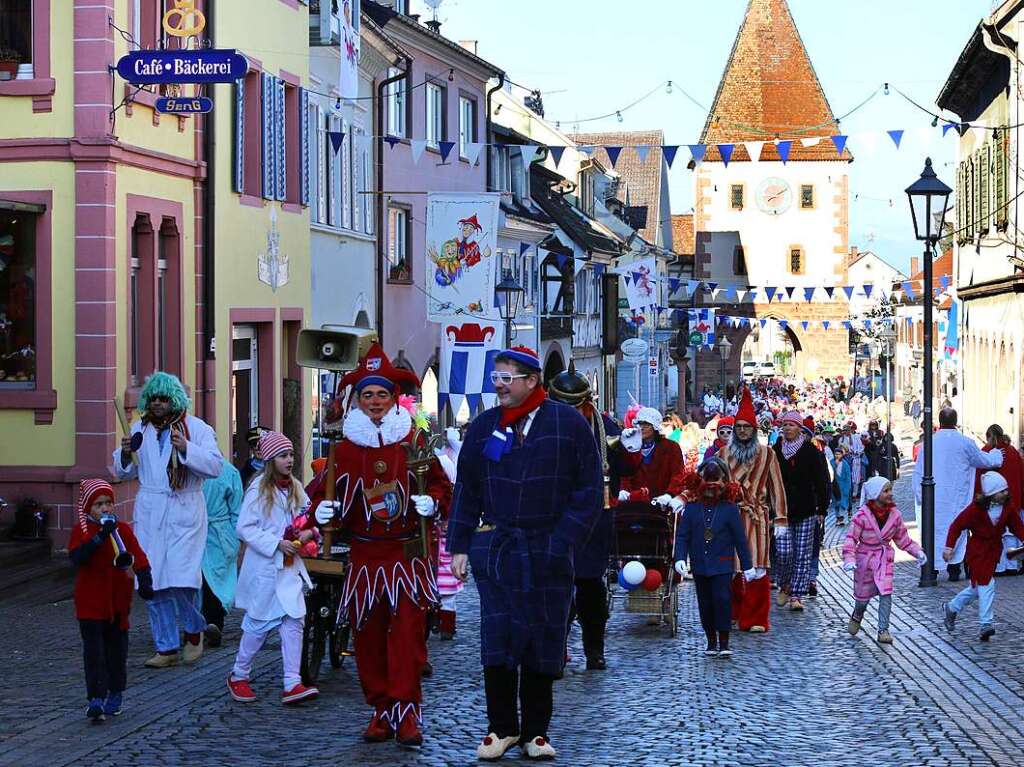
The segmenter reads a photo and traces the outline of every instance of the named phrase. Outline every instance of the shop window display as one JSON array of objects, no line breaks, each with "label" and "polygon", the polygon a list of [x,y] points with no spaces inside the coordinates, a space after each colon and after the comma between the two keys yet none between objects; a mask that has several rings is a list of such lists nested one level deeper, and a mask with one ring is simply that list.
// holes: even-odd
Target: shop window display
[{"label": "shop window display", "polygon": [[35,213],[0,211],[0,388],[17,388],[30,389],[35,387],[36,360],[35,293]]}]

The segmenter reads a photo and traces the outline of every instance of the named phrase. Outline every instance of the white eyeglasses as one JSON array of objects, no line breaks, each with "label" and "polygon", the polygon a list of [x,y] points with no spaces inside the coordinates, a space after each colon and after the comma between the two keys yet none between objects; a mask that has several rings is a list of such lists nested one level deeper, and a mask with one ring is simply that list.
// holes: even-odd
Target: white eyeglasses
[{"label": "white eyeglasses", "polygon": [[528,374],[515,374],[505,371],[491,371],[490,378],[492,384],[510,385],[513,380],[528,377]]}]

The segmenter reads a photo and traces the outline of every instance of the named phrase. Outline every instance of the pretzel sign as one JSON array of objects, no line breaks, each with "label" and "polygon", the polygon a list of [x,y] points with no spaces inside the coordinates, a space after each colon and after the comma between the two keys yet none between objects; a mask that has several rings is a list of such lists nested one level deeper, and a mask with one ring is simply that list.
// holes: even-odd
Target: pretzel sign
[{"label": "pretzel sign", "polygon": [[[162,25],[164,30],[168,35],[176,37],[187,37],[200,34],[205,28],[206,22],[204,14],[195,7],[195,0],[174,0],[174,7],[166,12],[162,19]],[[172,23],[172,19],[176,19],[176,24]]]}]

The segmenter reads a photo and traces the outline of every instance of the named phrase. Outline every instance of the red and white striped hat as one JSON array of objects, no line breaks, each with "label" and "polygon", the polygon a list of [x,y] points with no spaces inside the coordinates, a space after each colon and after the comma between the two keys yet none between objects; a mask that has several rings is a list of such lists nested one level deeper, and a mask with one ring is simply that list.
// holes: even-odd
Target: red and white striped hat
[{"label": "red and white striped hat", "polygon": [[77,510],[80,525],[85,529],[88,513],[96,499],[102,495],[109,495],[112,501],[115,497],[113,488],[106,480],[98,478],[85,479],[80,482],[77,504]]},{"label": "red and white striped hat", "polygon": [[280,432],[272,431],[268,431],[261,436],[258,445],[259,454],[261,459],[265,461],[271,460],[287,450],[295,450],[291,440]]}]

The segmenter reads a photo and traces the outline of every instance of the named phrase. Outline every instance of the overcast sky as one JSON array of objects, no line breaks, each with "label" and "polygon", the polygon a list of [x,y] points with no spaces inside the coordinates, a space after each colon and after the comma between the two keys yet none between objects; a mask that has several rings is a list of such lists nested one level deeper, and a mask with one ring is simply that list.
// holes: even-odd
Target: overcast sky
[{"label": "overcast sky", "polygon": [[[624,113],[622,124],[615,117],[580,123],[581,131],[662,129],[669,144],[697,143],[748,0],[637,0],[626,3],[609,0],[442,0],[438,12],[443,34],[455,40],[479,40],[479,54],[505,70],[513,81],[542,90],[547,118],[562,121],[561,129],[572,132],[572,122],[620,109],[668,79],[675,83],[671,96],[664,89]],[[992,9],[992,0],[790,0],[789,5],[834,113],[841,116],[879,90],[868,104],[842,121],[842,133],[928,127],[932,119],[897,95],[896,87],[930,109],[977,22]],[[852,137],[849,145],[856,158],[851,167],[851,244],[870,249],[903,270],[919,249],[913,239],[909,210],[903,190],[919,176],[927,149],[909,135],[898,153],[885,135],[875,151],[860,150]],[[673,213],[692,210],[692,175],[679,160],[670,172]],[[953,187],[955,143],[952,132],[945,141],[935,140],[928,149],[940,176]],[[432,15],[424,0],[412,0],[412,11]],[[880,91],[885,82],[891,83],[888,97]],[[684,96],[684,90],[703,106],[698,106]]]}]

